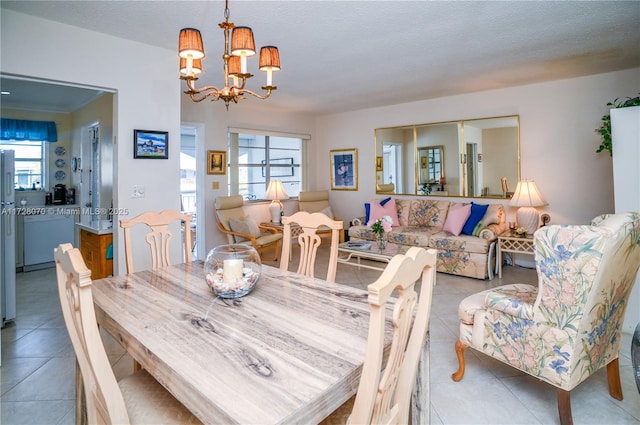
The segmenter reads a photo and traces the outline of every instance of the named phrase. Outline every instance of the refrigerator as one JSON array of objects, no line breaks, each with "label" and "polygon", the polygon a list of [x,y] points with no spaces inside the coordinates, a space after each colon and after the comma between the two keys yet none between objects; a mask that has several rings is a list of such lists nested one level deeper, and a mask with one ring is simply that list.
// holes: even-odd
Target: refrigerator
[{"label": "refrigerator", "polygon": [[0,305],[2,321],[2,327],[4,327],[6,322],[13,321],[16,317],[16,262],[15,258],[16,242],[15,189],[14,174],[15,176],[14,151],[10,150],[0,151],[0,171],[1,175],[0,180],[1,185],[0,204],[0,229],[1,233],[0,242],[0,276],[1,280],[0,295]]}]

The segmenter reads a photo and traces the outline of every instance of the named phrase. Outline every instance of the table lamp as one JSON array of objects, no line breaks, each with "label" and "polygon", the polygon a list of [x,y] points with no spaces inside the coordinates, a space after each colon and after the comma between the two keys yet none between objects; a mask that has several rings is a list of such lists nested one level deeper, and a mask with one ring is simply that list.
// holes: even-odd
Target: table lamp
[{"label": "table lamp", "polygon": [[281,221],[281,213],[283,209],[283,206],[280,200],[283,199],[288,199],[288,196],[285,191],[281,180],[271,180],[268,187],[265,195],[265,199],[272,200],[271,204],[269,205],[269,209],[271,216],[271,222],[279,224]]},{"label": "table lamp", "polygon": [[540,217],[538,212],[535,207],[540,206],[549,205],[542,197],[534,181],[532,180],[524,180],[518,182],[514,194],[509,203],[510,206],[519,207],[516,215],[517,225],[525,229],[528,234],[532,234],[538,229]]}]

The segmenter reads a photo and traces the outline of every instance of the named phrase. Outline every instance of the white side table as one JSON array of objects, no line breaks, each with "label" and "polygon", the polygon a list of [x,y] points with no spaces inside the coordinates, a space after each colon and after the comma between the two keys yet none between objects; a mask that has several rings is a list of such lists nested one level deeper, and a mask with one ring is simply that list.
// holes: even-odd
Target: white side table
[{"label": "white side table", "polygon": [[498,272],[498,277],[502,278],[502,271],[503,253],[534,255],[533,242],[533,236],[519,237],[514,235],[509,231],[508,231],[498,236],[497,257],[496,267]]}]

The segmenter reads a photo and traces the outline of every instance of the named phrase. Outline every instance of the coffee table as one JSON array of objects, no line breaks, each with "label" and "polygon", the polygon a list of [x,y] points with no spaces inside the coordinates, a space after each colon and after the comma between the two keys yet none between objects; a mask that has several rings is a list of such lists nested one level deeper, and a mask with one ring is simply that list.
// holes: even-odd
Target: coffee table
[{"label": "coffee table", "polygon": [[[383,251],[378,248],[377,242],[373,241],[357,241],[358,245],[352,241],[341,243],[338,248],[338,263],[352,266],[365,268],[382,271],[393,257],[398,254],[405,254],[409,247],[404,245],[400,245],[391,243],[387,243],[386,247]],[[385,263],[385,266],[378,266],[360,263],[362,259]]]}]

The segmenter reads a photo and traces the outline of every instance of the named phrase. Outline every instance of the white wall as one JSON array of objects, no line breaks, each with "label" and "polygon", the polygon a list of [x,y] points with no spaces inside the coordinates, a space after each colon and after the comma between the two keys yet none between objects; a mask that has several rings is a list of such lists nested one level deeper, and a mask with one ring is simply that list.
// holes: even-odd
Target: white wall
[{"label": "white wall", "polygon": [[[116,169],[114,177],[114,206],[128,212],[128,218],[147,210],[179,209],[179,157],[178,152],[180,129],[180,94],[175,51],[158,48],[26,15],[3,9],[1,20],[1,71],[5,73],[112,89],[116,92],[114,99],[114,162]],[[169,132],[170,147],[168,160],[133,160],[133,129],[161,130]],[[117,257],[114,265],[116,273],[124,271],[124,255],[121,229],[117,228],[114,234]],[[130,195],[133,184],[145,185],[146,197],[133,199]]]},{"label": "white wall", "polygon": [[[331,191],[331,198],[336,214],[348,220],[364,214],[363,202],[375,197],[375,177],[374,128],[383,127],[519,114],[522,163],[522,178],[534,179],[549,205],[539,210],[551,214],[551,224],[587,223],[596,215],[613,211],[613,190],[612,161],[607,153],[594,153],[600,143],[599,136],[594,130],[600,126],[600,117],[608,112],[607,103],[615,99],[635,95],[640,87],[640,68],[592,76],[442,98],[324,116],[318,118],[316,128],[317,149],[315,156],[319,162],[316,175],[317,189],[329,189],[329,149],[358,148],[359,176],[359,191]],[[515,209],[507,207],[508,215],[515,215]]]}]

